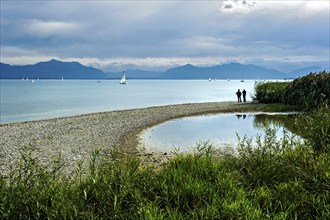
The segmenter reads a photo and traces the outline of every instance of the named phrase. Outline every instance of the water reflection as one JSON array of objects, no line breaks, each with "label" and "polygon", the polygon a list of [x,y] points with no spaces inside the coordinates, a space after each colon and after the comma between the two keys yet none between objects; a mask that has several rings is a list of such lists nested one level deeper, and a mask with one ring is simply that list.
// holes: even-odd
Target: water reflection
[{"label": "water reflection", "polygon": [[246,117],[246,115],[245,114],[241,115],[240,114],[236,114],[236,115],[238,119],[242,118],[245,119]]},{"label": "water reflection", "polygon": [[291,122],[295,118],[295,114],[261,113],[257,114],[249,113],[237,113],[235,114],[223,114],[204,116],[199,116],[191,117],[170,121],[148,129],[141,134],[140,144],[144,147],[151,150],[164,151],[171,152],[174,147],[182,152],[189,152],[195,149],[197,143],[204,142],[210,142],[216,147],[236,146],[238,142],[237,136],[242,137],[255,137],[259,135],[263,136],[265,129],[272,128],[277,130],[276,136],[281,137],[283,136],[283,130],[287,130],[284,125]]}]

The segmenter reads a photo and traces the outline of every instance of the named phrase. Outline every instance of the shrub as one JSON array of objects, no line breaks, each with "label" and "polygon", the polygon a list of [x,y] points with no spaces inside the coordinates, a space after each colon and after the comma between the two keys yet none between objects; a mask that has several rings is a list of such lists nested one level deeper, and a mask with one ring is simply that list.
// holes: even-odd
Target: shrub
[{"label": "shrub", "polygon": [[319,73],[311,73],[303,77],[296,79],[289,84],[286,90],[285,95],[285,100],[284,98],[285,103],[303,106],[306,109],[312,109],[317,107],[321,105],[326,106],[330,103],[330,72],[323,71]]},{"label": "shrub", "polygon": [[257,100],[263,103],[283,103],[284,101],[284,95],[286,91],[286,89],[289,83],[285,82],[265,82],[261,81],[255,83],[255,94],[253,98],[255,100]]},{"label": "shrub", "polygon": [[323,71],[319,73],[311,73],[303,77],[296,79],[291,82],[257,82],[255,85],[255,92],[254,99],[260,102],[265,103],[282,103],[292,105],[302,106],[304,109],[309,110],[322,106],[327,108],[330,103],[330,72]]}]

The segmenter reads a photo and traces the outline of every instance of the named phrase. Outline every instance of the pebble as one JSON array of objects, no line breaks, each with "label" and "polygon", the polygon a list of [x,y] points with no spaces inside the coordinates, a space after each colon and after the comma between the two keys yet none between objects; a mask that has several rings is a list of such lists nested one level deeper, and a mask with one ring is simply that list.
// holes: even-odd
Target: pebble
[{"label": "pebble", "polygon": [[[118,146],[125,151],[128,147],[136,148],[138,140],[135,136],[144,129],[172,119],[201,114],[208,114],[240,110],[250,104],[239,105],[234,102],[212,102],[210,103],[198,103],[173,105],[136,109],[106,112],[87,114],[83,115],[45,120],[16,123],[4,124],[0,124],[0,174],[4,175],[8,174],[10,167],[17,165],[20,160],[22,154],[32,152],[32,156],[36,157],[43,165],[48,166],[56,158],[60,157],[64,164],[66,164],[66,173],[71,173],[77,168],[77,161],[82,160],[82,166],[86,169],[88,166],[88,159],[94,149],[111,150],[114,146]],[[151,161],[159,162],[170,156],[166,153],[145,152],[145,149],[138,149],[138,155],[143,158],[156,156]]]}]

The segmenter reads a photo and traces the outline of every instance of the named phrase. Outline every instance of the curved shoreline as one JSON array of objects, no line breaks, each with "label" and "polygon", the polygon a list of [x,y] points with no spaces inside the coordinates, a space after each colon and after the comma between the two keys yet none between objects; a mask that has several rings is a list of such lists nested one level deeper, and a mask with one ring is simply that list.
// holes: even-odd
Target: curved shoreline
[{"label": "curved shoreline", "polygon": [[1,136],[0,143],[0,173],[7,173],[10,167],[18,164],[21,153],[32,152],[32,157],[46,165],[56,158],[60,157],[68,172],[74,171],[78,161],[83,160],[83,166],[85,169],[88,165],[88,159],[94,149],[108,150],[116,146],[123,152],[127,154],[133,154],[144,157],[145,161],[154,161],[154,155],[149,153],[145,154],[142,149],[137,149],[137,135],[144,129],[161,123],[173,119],[196,115],[210,114],[232,112],[253,111],[256,105],[249,103],[239,104],[235,102],[212,102],[210,103],[198,103],[171,105],[125,110],[95,113],[77,116],[58,118],[46,120],[6,124],[0,125],[0,132]]}]

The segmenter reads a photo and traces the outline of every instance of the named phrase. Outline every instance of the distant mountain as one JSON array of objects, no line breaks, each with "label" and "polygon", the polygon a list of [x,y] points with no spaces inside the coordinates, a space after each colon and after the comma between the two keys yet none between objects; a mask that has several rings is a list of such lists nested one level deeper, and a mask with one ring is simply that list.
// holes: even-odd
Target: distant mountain
[{"label": "distant mountain", "polygon": [[29,78],[52,79],[58,79],[62,78],[69,79],[102,79],[107,77],[103,71],[90,67],[85,66],[77,62],[64,62],[53,59],[46,62],[40,62],[33,65],[17,66],[19,65],[11,65],[0,63],[0,78],[7,79],[11,78],[12,79]]},{"label": "distant mountain", "polygon": [[176,79],[183,79],[187,78],[194,79],[206,79],[210,78],[223,79],[243,79],[241,78],[248,79],[279,79],[286,78],[288,74],[272,69],[268,69],[263,67],[250,64],[249,65],[245,65],[238,63],[228,63],[230,64],[225,64],[208,67],[197,67],[190,64],[170,69],[166,71],[162,74],[162,78]]},{"label": "distant mountain", "polygon": [[298,69],[290,72],[287,74],[289,75],[293,78],[295,78],[303,76],[308,74],[312,72],[312,73],[317,72],[321,72],[319,71],[327,70],[318,66],[310,66],[312,67],[307,67]]},{"label": "distant mountain", "polygon": [[[296,78],[300,76],[305,75],[311,72],[318,72],[324,70],[320,67],[314,66],[296,70],[288,73],[281,72],[277,70],[265,68],[263,67],[251,64],[246,65],[238,63],[230,63],[226,64],[218,65],[207,67],[200,67],[189,64],[169,69],[163,72],[159,71],[136,70],[130,69],[126,70],[126,75],[127,79],[210,79],[275,79]],[[120,79],[122,72],[109,72],[105,73],[98,69],[85,66],[77,62],[64,62],[53,59],[46,62],[40,62],[33,65],[17,66],[19,65],[11,65],[0,63],[0,78],[7,79],[35,78],[46,79],[58,79],[62,78],[69,79]]]}]

